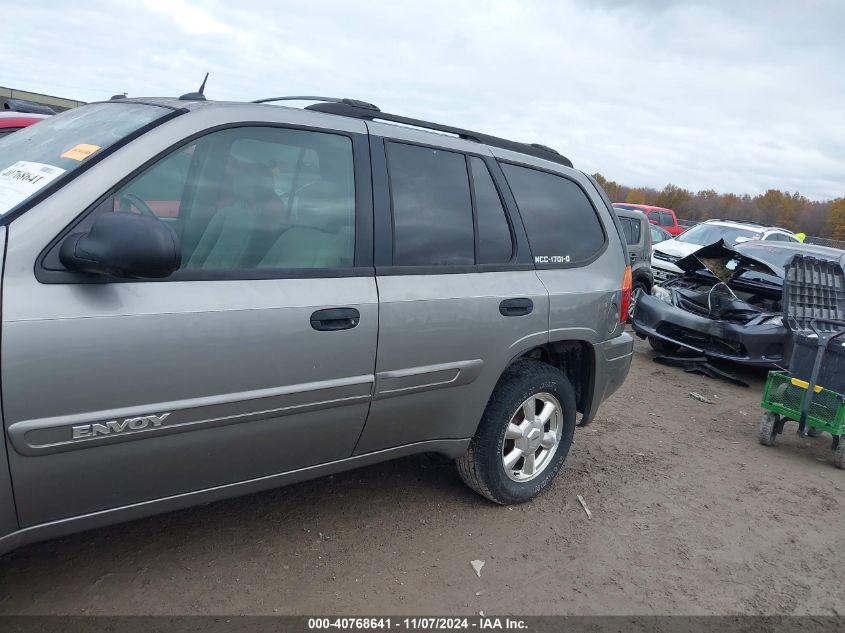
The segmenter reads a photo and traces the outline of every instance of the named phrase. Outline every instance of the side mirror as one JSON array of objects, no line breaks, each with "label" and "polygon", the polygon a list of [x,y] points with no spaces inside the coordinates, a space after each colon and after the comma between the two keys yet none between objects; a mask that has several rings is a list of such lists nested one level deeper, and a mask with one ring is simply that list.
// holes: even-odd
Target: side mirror
[{"label": "side mirror", "polygon": [[169,276],[181,266],[181,253],[178,237],[174,230],[164,222],[152,216],[115,212],[101,214],[95,221],[89,232],[70,234],[61,244],[59,255],[61,263],[70,270],[85,273],[103,274],[127,278],[161,278]]},{"label": "side mirror", "polygon": [[659,222],[655,219],[649,219],[649,222],[654,225],[657,225],[658,223]]}]

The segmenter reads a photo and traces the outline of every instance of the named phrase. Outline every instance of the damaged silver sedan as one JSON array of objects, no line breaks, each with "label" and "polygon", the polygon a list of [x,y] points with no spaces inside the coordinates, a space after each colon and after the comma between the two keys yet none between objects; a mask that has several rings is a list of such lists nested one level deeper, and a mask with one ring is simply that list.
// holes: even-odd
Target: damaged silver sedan
[{"label": "damaged silver sedan", "polygon": [[785,264],[798,252],[833,261],[845,260],[845,251],[808,244],[749,242],[731,248],[721,241],[704,247],[675,263],[684,273],[652,288],[651,295],[643,295],[638,300],[632,326],[640,338],[647,338],[654,349],[662,353],[672,353],[682,350],[706,357],[765,367],[785,366],[788,362],[788,331],[783,322],[781,300]]}]

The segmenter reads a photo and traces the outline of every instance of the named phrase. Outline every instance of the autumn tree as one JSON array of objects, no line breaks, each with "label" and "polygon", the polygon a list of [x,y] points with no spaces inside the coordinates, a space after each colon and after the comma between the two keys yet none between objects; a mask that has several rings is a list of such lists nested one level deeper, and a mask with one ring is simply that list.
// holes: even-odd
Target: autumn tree
[{"label": "autumn tree", "polygon": [[629,188],[625,187],[614,181],[608,180],[599,173],[593,174],[593,176],[605,191],[612,201],[622,201],[626,198]]},{"label": "autumn tree", "polygon": [[798,220],[802,210],[808,201],[797,192],[791,195],[787,192],[783,197],[781,203],[781,207],[776,221],[777,225],[795,231],[799,230],[798,225]]},{"label": "autumn tree", "polygon": [[754,198],[755,211],[753,220],[764,224],[777,224],[782,210],[785,206],[784,201],[784,193],[775,189],[769,189],[763,194]]},{"label": "autumn tree", "polygon": [[632,204],[647,204],[646,199],[646,192],[642,189],[639,188],[635,189],[631,189],[627,194],[625,198],[624,202]]},{"label": "autumn tree", "polygon": [[684,208],[691,197],[690,192],[675,185],[669,183],[657,196],[655,202],[656,206],[673,209],[677,212],[683,212]]},{"label": "autumn tree", "polygon": [[845,197],[834,200],[831,204],[829,212],[827,225],[828,237],[837,240],[845,240]]},{"label": "autumn tree", "polygon": [[649,204],[674,209],[681,219],[700,221],[715,218],[757,222],[768,225],[775,225],[810,235],[825,236],[845,241],[845,197],[824,201],[812,201],[796,192],[792,193],[774,189],[753,197],[749,195],[721,194],[712,189],[704,190],[693,193],[677,185],[669,184],[660,191],[647,187],[631,188],[608,179],[600,174],[594,174],[596,178],[614,202],[619,201],[636,204]]}]

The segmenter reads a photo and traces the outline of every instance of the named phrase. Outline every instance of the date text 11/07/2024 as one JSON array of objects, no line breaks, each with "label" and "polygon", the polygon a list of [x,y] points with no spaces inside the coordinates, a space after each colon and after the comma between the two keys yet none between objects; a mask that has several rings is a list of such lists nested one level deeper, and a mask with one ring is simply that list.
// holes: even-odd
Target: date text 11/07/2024
[{"label": "date text 11/07/2024", "polygon": [[398,618],[373,617],[347,618],[308,618],[308,630],[357,630],[361,631],[374,630],[421,630],[444,631],[477,630],[483,631],[494,630],[520,630],[525,631],[529,628],[523,619],[481,616],[472,618],[462,617],[420,617]]}]

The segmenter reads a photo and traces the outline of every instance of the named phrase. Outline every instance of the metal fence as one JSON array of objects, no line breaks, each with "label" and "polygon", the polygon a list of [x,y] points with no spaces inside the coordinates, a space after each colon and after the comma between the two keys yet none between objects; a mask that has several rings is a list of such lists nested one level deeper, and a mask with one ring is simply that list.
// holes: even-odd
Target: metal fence
[{"label": "metal fence", "polygon": [[[813,236],[806,236],[805,243],[835,248],[845,250],[845,241]],[[678,219],[678,225],[688,229],[700,223],[698,222]]]}]

